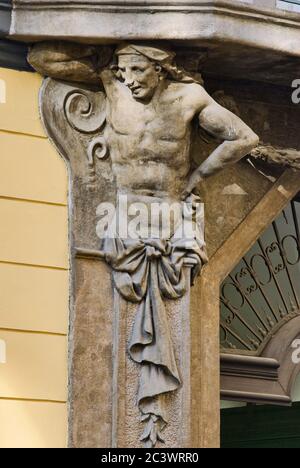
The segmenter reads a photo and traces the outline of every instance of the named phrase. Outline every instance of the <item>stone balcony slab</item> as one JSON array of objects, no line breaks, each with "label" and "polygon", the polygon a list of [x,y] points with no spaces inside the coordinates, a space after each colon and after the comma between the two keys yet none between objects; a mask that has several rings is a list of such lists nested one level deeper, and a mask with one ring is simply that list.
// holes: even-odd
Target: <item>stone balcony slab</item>
[{"label": "stone balcony slab", "polygon": [[100,43],[104,41],[152,39],[175,40],[189,40],[199,44],[217,42],[237,43],[249,46],[279,51],[297,56],[300,54],[300,15],[278,9],[267,9],[245,1],[211,0],[132,0],[128,1],[118,0],[13,0],[13,9],[10,36],[17,39],[38,40],[49,38],[74,39],[84,42]]}]

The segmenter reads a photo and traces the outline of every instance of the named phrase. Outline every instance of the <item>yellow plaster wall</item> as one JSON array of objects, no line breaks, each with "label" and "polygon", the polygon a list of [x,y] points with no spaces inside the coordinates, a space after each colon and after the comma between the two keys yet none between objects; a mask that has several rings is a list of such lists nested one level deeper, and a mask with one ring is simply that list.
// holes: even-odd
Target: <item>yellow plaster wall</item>
[{"label": "yellow plaster wall", "polygon": [[46,138],[38,113],[38,95],[41,79],[37,74],[22,72],[0,68],[0,345],[0,447],[67,447],[67,343],[69,282],[67,188],[67,171],[64,163]]}]

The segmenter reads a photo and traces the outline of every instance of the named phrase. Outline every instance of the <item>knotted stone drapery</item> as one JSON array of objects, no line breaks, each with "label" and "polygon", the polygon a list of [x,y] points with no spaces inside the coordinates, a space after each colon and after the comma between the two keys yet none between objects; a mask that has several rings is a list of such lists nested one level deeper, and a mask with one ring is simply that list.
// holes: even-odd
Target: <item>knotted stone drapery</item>
[{"label": "knotted stone drapery", "polygon": [[[175,358],[165,306],[165,299],[174,300],[183,297],[187,289],[185,269],[187,265],[192,268],[192,279],[198,274],[203,264],[207,262],[203,230],[203,217],[194,227],[194,236],[189,238],[183,238],[177,235],[182,226],[178,226],[176,231],[169,240],[157,239],[122,239],[110,235],[105,238],[102,248],[107,262],[112,268],[115,287],[123,298],[138,305],[129,346],[130,357],[137,363],[141,365],[141,370],[138,394],[138,403],[142,416],[142,421],[147,423],[141,439],[147,447],[154,447],[158,440],[163,441],[161,433],[168,422],[168,417],[164,409],[163,396],[168,393],[176,390],[182,385]],[[197,198],[193,195],[185,202],[184,207],[191,209],[189,222],[195,222],[196,206]]]}]

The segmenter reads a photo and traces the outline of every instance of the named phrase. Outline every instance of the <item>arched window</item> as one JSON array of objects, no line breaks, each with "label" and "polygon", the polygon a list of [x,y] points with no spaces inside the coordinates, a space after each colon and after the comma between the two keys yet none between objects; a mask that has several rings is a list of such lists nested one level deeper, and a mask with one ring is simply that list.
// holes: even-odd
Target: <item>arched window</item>
[{"label": "arched window", "polygon": [[293,385],[300,370],[300,360],[295,359],[295,346],[300,336],[300,202],[294,199],[258,240],[221,285],[220,299],[221,303],[220,321],[221,351],[221,397],[228,400],[276,404],[290,404]]}]

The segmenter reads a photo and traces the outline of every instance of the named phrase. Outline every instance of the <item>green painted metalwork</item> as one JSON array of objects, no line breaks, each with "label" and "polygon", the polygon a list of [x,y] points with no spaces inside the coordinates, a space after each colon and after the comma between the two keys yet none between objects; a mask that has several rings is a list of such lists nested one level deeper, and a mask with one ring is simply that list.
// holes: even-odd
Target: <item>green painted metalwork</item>
[{"label": "green painted metalwork", "polygon": [[288,408],[284,407],[270,407],[249,405],[245,407],[222,410],[221,415],[221,448],[300,448],[300,433],[299,429],[300,413],[300,403],[295,403],[292,407]]},{"label": "green painted metalwork", "polygon": [[272,224],[244,257],[223,283],[221,287],[221,324],[220,328],[222,352],[235,352],[255,355],[259,355],[275,332],[285,323],[300,314],[300,205],[299,201],[292,201]]}]

